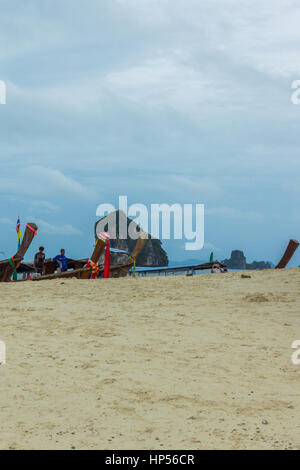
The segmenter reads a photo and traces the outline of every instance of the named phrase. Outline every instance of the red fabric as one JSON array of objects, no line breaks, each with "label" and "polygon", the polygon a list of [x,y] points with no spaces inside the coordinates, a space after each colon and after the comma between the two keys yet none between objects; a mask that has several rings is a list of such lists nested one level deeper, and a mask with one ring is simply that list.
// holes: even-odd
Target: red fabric
[{"label": "red fabric", "polygon": [[106,241],[105,264],[104,265],[104,278],[109,278],[110,276],[110,246],[108,238]]}]

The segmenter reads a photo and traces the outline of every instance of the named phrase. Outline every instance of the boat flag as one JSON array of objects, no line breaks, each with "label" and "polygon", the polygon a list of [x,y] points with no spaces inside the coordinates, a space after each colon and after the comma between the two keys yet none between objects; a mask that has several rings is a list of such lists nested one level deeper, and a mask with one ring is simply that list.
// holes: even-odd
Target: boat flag
[{"label": "boat flag", "polygon": [[211,253],[209,262],[212,263],[213,262],[213,258],[214,256],[212,251]]},{"label": "boat flag", "polygon": [[18,217],[16,228],[17,236],[18,250],[20,247],[21,243],[21,239],[22,235],[20,227],[20,217]]}]

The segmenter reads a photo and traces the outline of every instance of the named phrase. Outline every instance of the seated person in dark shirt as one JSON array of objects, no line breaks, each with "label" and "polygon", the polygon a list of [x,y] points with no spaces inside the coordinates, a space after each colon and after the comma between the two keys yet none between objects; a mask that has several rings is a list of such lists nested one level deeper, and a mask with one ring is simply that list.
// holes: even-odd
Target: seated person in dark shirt
[{"label": "seated person in dark shirt", "polygon": [[65,250],[63,249],[61,249],[60,254],[53,258],[53,261],[56,261],[62,273],[68,270],[68,267],[67,262],[69,261],[73,261],[73,260],[66,257],[65,254]]},{"label": "seated person in dark shirt", "polygon": [[44,272],[45,255],[44,251],[44,247],[40,247],[39,250],[39,252],[35,254],[34,261],[34,267],[36,270],[36,272],[42,275]]}]

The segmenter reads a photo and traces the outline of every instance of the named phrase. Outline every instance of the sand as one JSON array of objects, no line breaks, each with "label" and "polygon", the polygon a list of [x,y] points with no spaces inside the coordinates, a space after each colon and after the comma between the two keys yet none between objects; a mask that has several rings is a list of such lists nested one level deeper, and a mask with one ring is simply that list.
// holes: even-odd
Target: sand
[{"label": "sand", "polygon": [[7,344],[6,364],[0,366],[0,449],[300,449],[300,366],[292,363],[292,342],[300,339],[300,269],[281,270],[250,272],[251,279],[242,279],[240,273],[204,275],[191,277],[179,276],[88,281],[72,280],[0,284],[0,339]]}]

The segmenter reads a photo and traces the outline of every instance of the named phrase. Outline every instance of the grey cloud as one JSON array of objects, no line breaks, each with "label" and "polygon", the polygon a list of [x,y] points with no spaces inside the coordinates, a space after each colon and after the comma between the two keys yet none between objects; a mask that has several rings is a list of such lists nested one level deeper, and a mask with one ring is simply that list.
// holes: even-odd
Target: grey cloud
[{"label": "grey cloud", "polygon": [[[233,0],[135,0],[43,1],[29,0],[17,6],[9,2],[1,9],[0,28],[1,79],[7,82],[7,105],[0,106],[1,172],[0,176],[1,208],[0,218],[14,219],[21,208],[24,214],[47,212],[47,223],[84,227],[81,231],[87,238],[92,231],[96,204],[103,202],[115,202],[119,194],[127,194],[132,202],[204,202],[212,212],[207,224],[206,238],[213,244],[228,251],[241,238],[249,251],[249,257],[262,256],[269,250],[273,257],[269,242],[271,235],[274,247],[282,243],[290,233],[294,236],[300,228],[299,221],[292,216],[287,220],[288,207],[294,215],[300,202],[297,187],[300,107],[290,105],[291,81],[299,77],[299,6],[295,0],[253,1],[237,2]],[[238,220],[241,214],[262,214],[258,219],[249,217],[242,228]],[[281,224],[271,219],[275,206],[279,219]],[[44,203],[34,203],[39,197]]]}]

